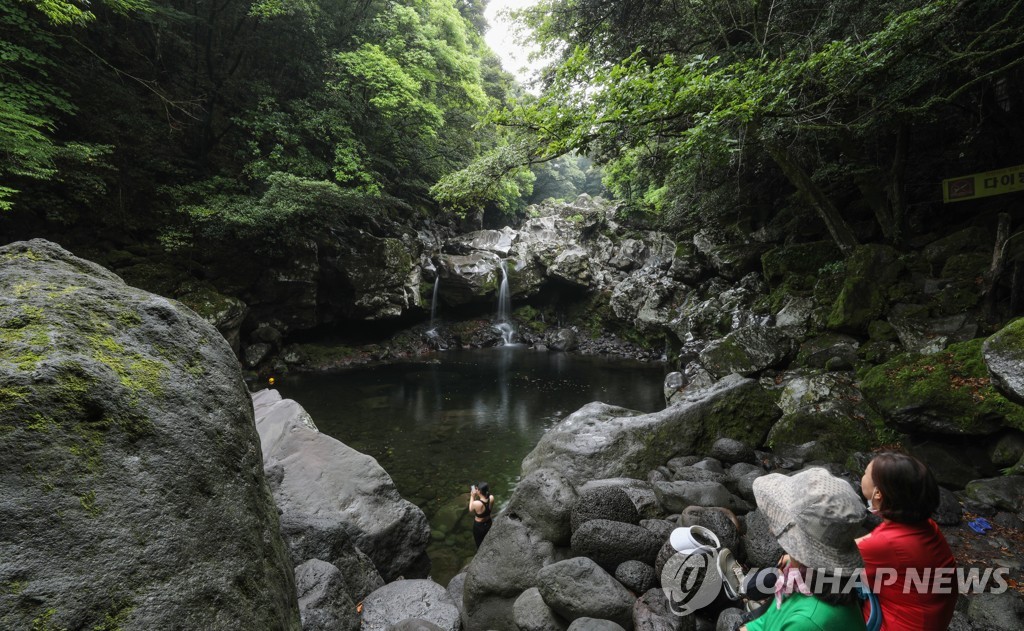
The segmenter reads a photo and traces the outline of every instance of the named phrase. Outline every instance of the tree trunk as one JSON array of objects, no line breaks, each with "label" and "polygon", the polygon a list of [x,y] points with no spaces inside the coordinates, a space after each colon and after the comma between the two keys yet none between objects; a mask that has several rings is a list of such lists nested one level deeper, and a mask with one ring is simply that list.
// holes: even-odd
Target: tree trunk
[{"label": "tree trunk", "polygon": [[1016,261],[1013,265],[1013,269],[1011,285],[1010,310],[1009,314],[1011,317],[1017,314],[1020,310],[1022,294],[1022,282],[1024,282],[1024,263]]},{"label": "tree trunk", "polygon": [[896,232],[894,228],[895,220],[889,203],[880,184],[880,173],[874,171],[870,173],[857,173],[854,177],[861,194],[873,211],[877,222],[881,229],[884,237],[888,243],[896,243]]},{"label": "tree trunk", "polygon": [[843,254],[848,254],[858,243],[849,226],[838,210],[820,187],[815,184],[806,172],[789,153],[786,149],[768,143],[766,148],[788,179],[806,200],[817,212],[825,224],[835,242]]},{"label": "tree trunk", "polygon": [[909,134],[907,125],[901,125],[897,135],[896,146],[889,179],[888,192],[889,203],[891,208],[892,234],[890,240],[893,245],[898,245],[902,242],[904,234],[904,225],[906,213],[906,200],[904,187],[907,158],[909,147]]},{"label": "tree trunk", "polygon": [[988,320],[992,322],[996,322],[996,311],[997,301],[996,296],[999,276],[1001,275],[1004,265],[1006,243],[1009,238],[1011,223],[1011,216],[1007,213],[999,213],[998,222],[992,261],[990,269],[986,275],[986,308]]}]

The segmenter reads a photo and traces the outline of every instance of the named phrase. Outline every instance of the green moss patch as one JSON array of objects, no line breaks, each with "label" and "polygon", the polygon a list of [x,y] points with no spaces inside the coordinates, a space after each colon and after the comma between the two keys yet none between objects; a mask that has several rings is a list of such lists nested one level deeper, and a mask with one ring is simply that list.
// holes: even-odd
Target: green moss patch
[{"label": "green moss patch", "polygon": [[1024,408],[1006,399],[992,386],[982,353],[983,338],[952,345],[944,352],[925,356],[904,354],[869,371],[863,380],[862,387],[865,394],[882,413],[889,418],[898,417],[908,412],[928,415],[946,419],[965,434],[983,431],[994,421],[1019,429],[1024,429]]},{"label": "green moss patch", "polygon": [[765,279],[773,285],[786,276],[796,275],[801,276],[816,275],[819,270],[826,265],[841,259],[841,253],[832,241],[819,241],[775,248],[764,254],[761,259]]},{"label": "green moss patch", "polygon": [[859,247],[845,264],[845,274],[840,291],[828,316],[827,325],[830,329],[862,332],[866,330],[869,324],[883,314],[886,306],[886,292],[896,281],[903,266],[893,249],[885,246],[871,245]]}]

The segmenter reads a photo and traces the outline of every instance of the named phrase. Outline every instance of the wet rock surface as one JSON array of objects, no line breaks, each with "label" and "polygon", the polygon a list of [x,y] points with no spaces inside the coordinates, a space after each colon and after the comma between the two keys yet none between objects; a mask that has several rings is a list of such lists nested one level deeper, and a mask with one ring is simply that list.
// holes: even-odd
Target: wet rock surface
[{"label": "wet rock surface", "polygon": [[0,463],[0,505],[3,511],[0,550],[0,627],[99,628],[114,619],[133,628],[300,628],[293,568],[281,538],[277,512],[264,473],[249,397],[233,352],[216,328],[179,303],[129,286],[117,276],[46,241],[34,240],[0,247],[0,445],[6,454],[19,454]]}]

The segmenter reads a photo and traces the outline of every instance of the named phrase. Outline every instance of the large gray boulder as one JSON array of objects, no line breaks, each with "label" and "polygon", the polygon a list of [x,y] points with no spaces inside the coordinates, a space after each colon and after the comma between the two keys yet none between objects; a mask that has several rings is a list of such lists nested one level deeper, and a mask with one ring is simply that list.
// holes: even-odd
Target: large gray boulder
[{"label": "large gray boulder", "polygon": [[1019,404],[1024,404],[1024,370],[1021,369],[1024,364],[1024,319],[1018,319],[988,338],[983,345],[983,356],[993,383],[997,390],[1009,399]]},{"label": "large gray boulder", "polygon": [[438,267],[437,272],[441,279],[438,289],[441,299],[447,304],[455,306],[477,302],[494,295],[501,283],[501,258],[492,252],[474,251],[467,255],[442,255],[437,259]]},{"label": "large gray boulder", "polygon": [[648,472],[677,455],[705,451],[719,438],[727,437],[758,445],[762,443],[779,411],[771,396],[752,379],[730,376],[707,389],[695,393],[665,410],[646,414],[597,402],[590,403],[567,417],[545,433],[537,445],[523,461],[522,470],[524,476],[543,467],[560,471],[574,486],[594,478],[631,477],[642,479]]},{"label": "large gray boulder", "polygon": [[741,327],[758,323],[764,318],[753,312],[754,302],[763,294],[753,281],[742,283],[738,286],[733,286],[718,278],[713,278],[700,286],[697,291],[688,293],[680,306],[678,317],[669,323],[669,328],[682,340],[711,339],[725,335],[732,331]]},{"label": "large gray boulder", "polygon": [[680,300],[678,284],[657,269],[645,268],[633,273],[616,285],[611,295],[609,304],[616,317],[632,324],[642,331],[652,331],[664,328],[675,316],[675,306]]},{"label": "large gray boulder", "polygon": [[537,575],[537,586],[545,603],[566,620],[573,621],[584,617],[611,620],[628,629],[632,629],[632,610],[635,598],[612,576],[593,561],[585,557],[576,557],[545,566]]},{"label": "large gray boulder", "polygon": [[731,332],[723,338],[712,341],[700,352],[700,362],[714,376],[720,378],[729,374],[752,375],[770,367],[776,366],[790,358],[795,353],[795,343],[789,335],[781,329],[757,324],[740,328]]},{"label": "large gray boulder", "polygon": [[507,257],[519,235],[511,228],[506,226],[499,230],[481,230],[460,235],[453,241],[463,245],[467,250],[482,250],[492,252],[502,257]]},{"label": "large gray boulder", "polygon": [[111,273],[48,242],[35,240],[0,247],[0,448],[4,454],[0,468],[0,586],[0,628],[103,629],[113,621],[122,629],[200,628],[205,629],[269,628],[298,629],[300,625],[293,570],[280,535],[277,513],[265,478],[250,400],[231,349],[215,328],[178,303],[128,286]]},{"label": "large gray boulder", "polygon": [[523,478],[517,485],[515,492],[504,510],[506,515],[518,518],[544,538],[557,545],[568,545],[571,536],[570,513],[577,499],[577,492],[571,483],[557,471],[546,469],[540,469]]},{"label": "large gray boulder", "polygon": [[460,625],[459,611],[451,601],[444,587],[428,579],[411,579],[392,582],[375,591],[363,600],[361,631],[387,631],[391,626],[408,619],[425,620],[438,626],[444,631],[459,631]]},{"label": "large gray boulder", "polygon": [[[384,582],[371,559],[353,544],[343,524],[332,518],[306,514],[289,513],[281,514],[281,532],[293,564],[297,568],[311,561],[328,563],[341,570],[337,580],[341,585],[341,591],[351,603],[358,603],[370,593],[382,586]],[[305,620],[306,615],[300,590],[300,610]],[[271,478],[281,470],[267,472]],[[335,577],[331,574],[331,580],[335,582]]]},{"label": "large gray boulder", "polygon": [[593,284],[595,271],[593,262],[593,258],[589,252],[581,247],[573,245],[567,248],[558,254],[547,270],[549,276],[569,284],[588,289]]},{"label": "large gray boulder", "polygon": [[[357,234],[348,234],[346,242],[337,244],[336,258],[323,253],[324,266],[330,268],[332,273],[338,275],[338,284],[345,287],[350,293],[349,300],[335,306],[349,319],[378,320],[399,317],[413,307],[423,306],[420,291],[422,270],[417,264],[418,251],[410,251],[411,242],[389,237],[377,237],[361,231]],[[331,303],[335,297],[329,295],[320,297],[323,302]]]},{"label": "large gray boulder", "polygon": [[778,404],[783,414],[773,427],[768,437],[768,443],[776,447],[802,445],[814,440],[815,444],[808,457],[833,462],[844,462],[851,451],[867,451],[872,445],[875,427],[882,424],[877,413],[873,410],[856,384],[852,373],[825,372],[793,373],[782,391]]},{"label": "large gray boulder", "polygon": [[965,494],[971,499],[993,507],[1014,513],[1024,510],[1024,475],[1009,475],[1000,477],[975,480],[966,485]]},{"label": "large gray boulder", "polygon": [[420,509],[401,497],[388,473],[373,459],[318,431],[309,416],[297,402],[281,398],[276,390],[263,390],[253,395],[257,426],[261,439],[264,462],[278,508],[292,520],[309,515],[308,529],[342,529],[362,552],[369,556],[385,581],[424,572],[423,560],[430,533],[426,517]]},{"label": "large gray boulder", "polygon": [[532,587],[521,594],[516,600],[513,607],[515,627],[520,631],[565,631],[569,623],[561,619],[544,601],[537,587]]},{"label": "large gray boulder", "polygon": [[318,559],[312,559],[296,567],[295,574],[303,631],[359,631],[360,621],[356,603],[347,593],[344,576],[339,568],[332,564]]},{"label": "large gray boulder", "polygon": [[524,523],[513,519],[503,513],[495,518],[493,525],[466,571],[466,578],[463,590],[463,622],[466,630],[513,628],[514,621],[513,604],[523,591],[537,585],[537,576],[542,567],[553,562],[555,550],[553,545]]}]

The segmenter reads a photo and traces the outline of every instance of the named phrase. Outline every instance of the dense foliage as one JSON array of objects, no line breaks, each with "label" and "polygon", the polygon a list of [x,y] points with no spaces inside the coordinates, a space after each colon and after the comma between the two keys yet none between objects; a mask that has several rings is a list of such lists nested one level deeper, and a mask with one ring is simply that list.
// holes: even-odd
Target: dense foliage
[{"label": "dense foliage", "polygon": [[498,144],[493,129],[477,124],[489,110],[505,101],[514,83],[482,40],[482,3],[455,3],[450,0],[223,0],[204,2],[173,0],[110,0],[102,4],[0,0],[0,54],[0,205],[7,210],[5,220],[30,223],[42,231],[82,227],[161,236],[165,245],[178,246],[206,238],[281,241],[313,226],[340,223],[346,214],[389,213],[398,217],[430,211],[436,204],[426,193],[437,179]]},{"label": "dense foliage", "polygon": [[[607,182],[617,195],[660,213],[682,229],[692,229],[713,219],[763,222],[789,206],[814,212],[840,247],[847,250],[858,242],[851,222],[873,217],[878,238],[901,242],[914,215],[937,214],[941,178],[1020,163],[1020,111],[1024,104],[1024,8],[1021,3],[978,0],[761,1],[713,0],[545,0],[525,16],[546,48],[559,54],[559,62],[549,70],[544,94],[538,100],[514,104],[496,120],[519,133],[518,154],[489,159],[491,176],[571,151],[584,152],[606,166]],[[484,182],[455,175],[444,181],[448,198],[476,194]]]}]

